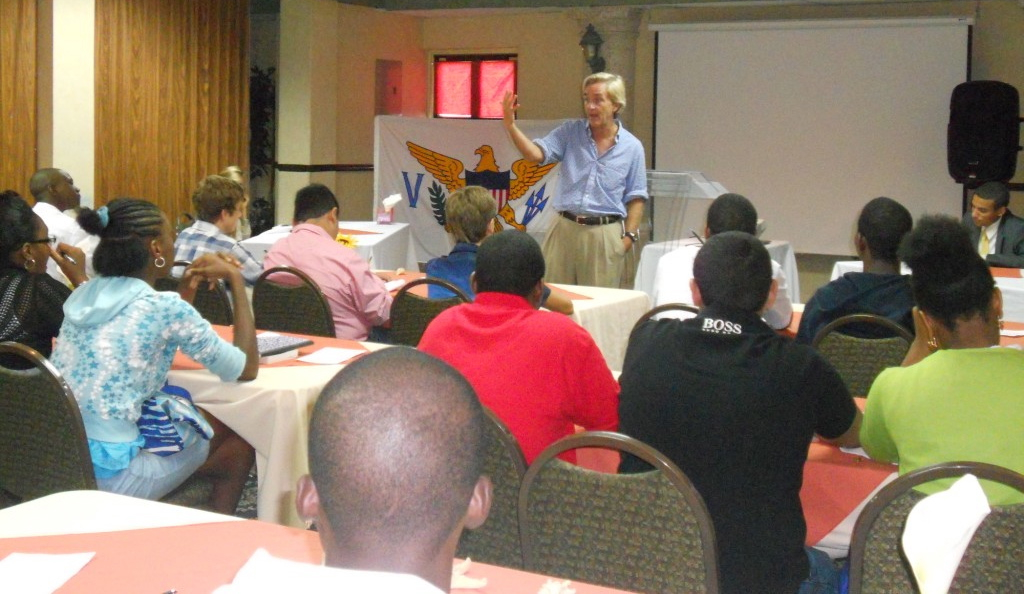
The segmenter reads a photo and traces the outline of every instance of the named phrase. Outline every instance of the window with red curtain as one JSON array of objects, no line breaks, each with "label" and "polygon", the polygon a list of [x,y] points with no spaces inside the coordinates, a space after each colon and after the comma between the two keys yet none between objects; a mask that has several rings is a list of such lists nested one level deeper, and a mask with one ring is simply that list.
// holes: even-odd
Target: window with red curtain
[{"label": "window with red curtain", "polygon": [[434,118],[500,119],[502,115],[501,100],[506,92],[516,93],[516,55],[439,55],[434,58]]}]

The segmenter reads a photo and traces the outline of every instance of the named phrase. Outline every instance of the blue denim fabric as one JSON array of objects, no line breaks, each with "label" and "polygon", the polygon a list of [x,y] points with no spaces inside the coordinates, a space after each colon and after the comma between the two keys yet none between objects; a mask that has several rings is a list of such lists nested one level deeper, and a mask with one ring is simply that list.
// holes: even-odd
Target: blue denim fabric
[{"label": "blue denim fabric", "polygon": [[182,432],[191,432],[194,437],[183,450],[170,456],[160,456],[147,451],[141,451],[131,462],[128,467],[110,478],[97,478],[97,485],[100,490],[154,500],[160,499],[182,483],[190,476],[206,461],[209,451],[209,442],[198,437],[192,429],[182,427]]},{"label": "blue denim fabric", "polygon": [[805,547],[810,565],[809,577],[801,585],[797,594],[839,594],[839,573],[834,564],[827,554],[811,547]]}]

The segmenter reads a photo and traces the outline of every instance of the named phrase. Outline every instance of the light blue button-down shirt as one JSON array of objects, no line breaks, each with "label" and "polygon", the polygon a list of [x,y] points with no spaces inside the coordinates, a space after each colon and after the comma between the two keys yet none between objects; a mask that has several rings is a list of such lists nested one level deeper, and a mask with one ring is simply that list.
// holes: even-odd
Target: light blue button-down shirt
[{"label": "light blue button-down shirt", "polygon": [[624,128],[620,121],[615,144],[600,156],[585,119],[566,121],[543,138],[534,140],[544,153],[544,164],[561,161],[559,189],[552,202],[556,211],[566,211],[576,215],[613,215],[626,216],[626,203],[634,199],[648,198],[644,150],[639,140]]}]

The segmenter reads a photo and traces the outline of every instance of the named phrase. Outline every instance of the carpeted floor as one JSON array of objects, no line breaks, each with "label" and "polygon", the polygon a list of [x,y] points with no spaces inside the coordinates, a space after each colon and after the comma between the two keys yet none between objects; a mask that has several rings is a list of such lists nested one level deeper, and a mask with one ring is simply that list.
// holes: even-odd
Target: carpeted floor
[{"label": "carpeted floor", "polygon": [[234,514],[235,516],[248,519],[256,519],[257,477],[255,465],[251,471],[240,500]]}]

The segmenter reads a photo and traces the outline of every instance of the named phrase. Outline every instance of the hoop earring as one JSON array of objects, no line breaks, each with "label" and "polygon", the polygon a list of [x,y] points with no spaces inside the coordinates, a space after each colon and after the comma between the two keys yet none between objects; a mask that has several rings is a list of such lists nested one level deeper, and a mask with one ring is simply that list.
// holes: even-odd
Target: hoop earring
[{"label": "hoop earring", "polygon": [[24,267],[26,271],[28,271],[36,267],[36,261],[30,256],[25,259]]},{"label": "hoop earring", "polygon": [[162,255],[157,257],[154,260],[154,265],[157,269],[162,268],[166,266],[166,260]]}]

